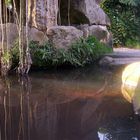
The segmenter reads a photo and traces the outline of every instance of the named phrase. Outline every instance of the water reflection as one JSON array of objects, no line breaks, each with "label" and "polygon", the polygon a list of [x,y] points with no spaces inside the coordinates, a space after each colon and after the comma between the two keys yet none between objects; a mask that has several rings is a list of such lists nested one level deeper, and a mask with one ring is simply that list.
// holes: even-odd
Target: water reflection
[{"label": "water reflection", "polygon": [[[92,68],[81,71],[69,71],[54,73],[36,73],[31,75],[31,77],[18,78],[16,77],[11,77],[8,79],[0,79],[0,134],[1,140],[69,140],[99,140],[98,134],[104,132],[100,130],[107,130],[110,135],[113,129],[113,132],[122,132],[127,131],[132,132],[130,136],[125,132],[125,137],[128,135],[128,138],[136,136],[135,123],[133,117],[133,113],[132,106],[122,98],[120,90],[121,81],[120,80],[121,74],[110,71],[103,71],[99,69],[96,70]],[[116,133],[110,136],[116,137]]]}]

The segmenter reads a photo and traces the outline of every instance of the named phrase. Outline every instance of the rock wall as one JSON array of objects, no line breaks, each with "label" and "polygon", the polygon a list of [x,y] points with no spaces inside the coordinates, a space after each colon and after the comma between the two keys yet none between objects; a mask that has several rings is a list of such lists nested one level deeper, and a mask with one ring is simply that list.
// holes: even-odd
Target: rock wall
[{"label": "rock wall", "polygon": [[[101,9],[99,5],[102,0],[49,0],[28,0],[28,17],[29,21],[30,29],[35,28],[36,28],[35,35],[34,32],[29,31],[30,35],[29,35],[34,41],[34,37],[36,42],[36,34],[37,36],[37,40],[40,42],[44,42],[44,38],[48,38],[54,43],[55,47],[62,48],[66,48],[73,42],[81,37],[86,37],[90,35],[92,35],[96,37],[102,42],[106,44],[111,47],[112,47],[112,37],[110,33],[108,31],[106,27],[110,25],[110,21],[109,19],[102,9]],[[4,42],[9,42],[10,46],[12,43],[18,35],[14,25],[10,24],[12,25],[8,25],[10,29],[8,29],[10,36],[9,34],[9,40]],[[19,11],[19,1],[16,0],[17,10],[18,13]],[[14,37],[10,37],[14,32]],[[38,36],[38,34],[41,34],[41,37]],[[14,26],[14,28],[10,27]],[[6,36],[5,39],[7,39]],[[1,31],[0,34],[1,36]]]},{"label": "rock wall", "polygon": [[[5,25],[4,23],[3,26],[2,26],[4,30],[4,37],[3,35],[4,39],[4,47],[8,46],[6,47],[11,48],[15,42],[18,38],[18,30],[17,25],[12,23],[9,23]],[[39,44],[44,44],[48,39],[46,35],[45,36],[44,32],[38,30],[38,29],[31,27],[33,28],[30,28],[28,29],[29,33],[29,41],[35,40],[33,41],[39,42]],[[2,34],[0,30],[0,45],[2,45],[1,39],[2,41]],[[24,27],[24,32],[25,34],[26,30]],[[7,28],[7,33],[6,31]]]},{"label": "rock wall", "polygon": [[57,21],[58,5],[58,0],[31,0],[27,1],[29,2],[28,12],[29,16],[29,22],[32,27],[35,27],[40,30],[45,31],[48,27],[57,25]]},{"label": "rock wall", "polygon": [[72,0],[72,1],[74,8],[78,10],[84,14],[88,19],[90,23],[90,25],[94,25],[92,24],[99,25],[110,25],[110,23],[109,19],[102,9],[101,9],[99,5],[100,1],[96,0]]},{"label": "rock wall", "polygon": [[[110,21],[108,17],[100,7],[100,2],[103,0],[70,0],[70,2],[69,4],[69,0],[59,0],[58,24],[62,26],[55,26],[48,29],[47,35],[49,35],[51,39],[52,42],[59,48],[64,48],[68,46],[69,44],[77,39],[77,37],[86,37],[90,35],[92,35],[94,36],[102,42],[106,44],[107,46],[112,47],[112,36],[110,32],[108,31],[107,26],[111,25],[110,24]],[[83,32],[84,33],[79,35],[79,33],[77,31],[77,29]],[[71,26],[77,27],[76,28],[70,31]],[[73,34],[74,32],[74,36]]]},{"label": "rock wall", "polygon": [[[70,2],[69,4],[69,0],[43,0],[39,1],[35,0],[29,0],[29,18],[31,25],[41,30],[44,30],[52,26],[56,26],[58,22],[57,23],[58,18],[61,18],[62,21],[65,20],[70,20],[70,22],[69,24],[74,24],[75,23],[80,25],[81,24],[86,23],[90,25],[102,25],[107,26],[105,25],[110,25],[110,21],[106,14],[104,12],[99,6],[100,0],[70,0]],[[86,21],[84,22],[80,21],[78,18],[78,15],[81,19],[82,20]],[[72,20],[74,19],[73,18],[77,19],[77,22]],[[71,20],[74,21],[71,23]],[[65,21],[65,25],[66,25],[66,21]],[[67,24],[68,25],[68,21]]]}]

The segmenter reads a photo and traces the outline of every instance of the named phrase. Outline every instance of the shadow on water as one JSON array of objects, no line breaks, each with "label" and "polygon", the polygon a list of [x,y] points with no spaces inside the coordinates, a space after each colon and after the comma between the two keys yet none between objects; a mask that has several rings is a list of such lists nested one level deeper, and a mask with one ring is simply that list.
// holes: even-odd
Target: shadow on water
[{"label": "shadow on water", "polygon": [[104,70],[99,68],[89,67],[88,68],[73,70],[66,70],[54,72],[35,72],[30,75],[30,77],[19,78],[15,76],[11,76],[6,79],[0,79],[0,140],[99,140],[99,136],[101,140],[130,140],[136,136],[136,126],[135,121],[133,117],[133,110],[131,104],[129,103],[122,97],[120,88],[121,86],[121,70],[116,71],[110,70]]}]

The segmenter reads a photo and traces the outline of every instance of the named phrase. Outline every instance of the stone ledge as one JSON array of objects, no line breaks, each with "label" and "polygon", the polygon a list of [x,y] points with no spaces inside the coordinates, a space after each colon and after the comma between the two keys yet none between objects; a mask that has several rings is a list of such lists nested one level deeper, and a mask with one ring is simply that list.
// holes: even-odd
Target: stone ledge
[{"label": "stone ledge", "polygon": [[122,49],[118,48],[120,49],[114,49],[114,52],[112,53],[107,54],[102,57],[99,62],[100,65],[103,66],[112,66],[125,65],[140,61],[140,51],[139,49],[135,49],[123,48],[124,49],[120,48]]}]

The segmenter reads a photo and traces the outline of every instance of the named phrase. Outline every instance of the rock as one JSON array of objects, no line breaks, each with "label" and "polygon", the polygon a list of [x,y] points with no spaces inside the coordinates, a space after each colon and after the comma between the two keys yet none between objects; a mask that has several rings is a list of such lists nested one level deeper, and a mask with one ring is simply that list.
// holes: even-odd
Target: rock
[{"label": "rock", "polygon": [[131,64],[136,62],[140,62],[140,50],[138,49],[121,48],[115,48],[112,53],[105,54],[101,60],[99,62],[100,65],[113,66],[119,66]]},{"label": "rock", "polygon": [[46,41],[47,43],[48,39],[46,35],[41,31],[37,30],[39,29],[34,28],[30,28],[29,31],[29,41],[33,41],[31,40],[39,42],[40,45],[43,45]]},{"label": "rock", "polygon": [[100,7],[99,4],[101,1],[102,0],[72,0],[72,3],[74,7],[74,9],[76,9],[81,12],[85,14],[84,15],[88,18],[90,25],[94,25],[92,24],[99,25],[110,25],[110,21],[108,17],[105,13]]},{"label": "rock", "polygon": [[[110,25],[110,21],[108,17],[105,13],[100,6],[100,4],[102,0],[70,0],[70,5],[68,5],[68,0],[61,0],[61,2],[58,0],[46,0],[48,1],[40,0],[41,1],[33,0],[29,0],[28,16],[29,20],[29,24],[31,28],[29,31],[29,36],[30,40],[38,41],[42,44],[44,41],[48,40],[44,33],[49,31],[50,32],[54,31],[53,35],[49,33],[47,33],[49,36],[50,40],[59,48],[65,48],[65,46],[69,46],[71,42],[75,41],[75,40],[83,35],[82,31],[83,31],[86,38],[89,35],[93,35],[99,39],[102,42],[112,47],[112,37],[110,33],[108,31],[106,27],[108,25]],[[18,33],[17,28],[15,24],[8,23],[8,29],[9,33],[8,38],[8,43],[11,47],[11,45],[15,40],[18,36]],[[71,25],[75,26],[83,24],[87,24],[87,27],[81,28],[82,32],[73,27],[66,27],[62,26],[58,27],[57,25],[58,23],[61,25]],[[16,0],[17,10],[18,14],[19,12],[19,1]],[[69,7],[70,9],[69,13],[68,11]],[[56,36],[56,41],[55,39]]]},{"label": "rock", "polygon": [[99,63],[101,66],[105,66],[111,64],[114,60],[112,57],[106,56],[102,58],[99,62]]},{"label": "rock", "polygon": [[[9,48],[10,47],[11,47],[15,41],[18,37],[18,32],[16,24],[8,23],[6,26],[6,24],[3,24],[4,36],[4,46],[5,48],[7,44]],[[2,32],[0,27],[0,44],[2,44]],[[7,26],[7,34],[6,34],[5,30],[6,32],[6,27]]]},{"label": "rock", "polygon": [[93,35],[94,36],[101,42],[112,48],[113,44],[112,34],[108,31],[106,26],[98,25],[94,25],[90,26],[86,25],[82,25],[78,27],[79,29],[83,31],[84,35],[84,37],[85,37]]},{"label": "rock", "polygon": [[28,0],[30,1],[29,4],[28,12],[29,16],[28,15],[29,19],[29,22],[31,26],[37,28],[37,29],[42,31],[46,31],[48,27],[57,25],[57,21],[58,7],[58,0],[46,0],[48,1],[42,0]]},{"label": "rock", "polygon": [[[7,25],[3,24],[4,34],[4,44],[5,48],[7,44],[9,48],[13,46],[13,44],[16,40],[17,38],[18,40],[18,31],[17,27],[18,28],[16,24],[10,23],[8,23],[7,26],[7,36],[6,33],[6,26]],[[45,43],[48,39],[46,35],[41,31],[40,31],[35,28],[29,28],[29,41],[33,41],[31,40],[39,42],[39,44],[41,44]],[[2,44],[1,39],[2,41],[2,33],[0,30],[0,45]],[[25,29],[24,30],[25,32]]]},{"label": "rock", "polygon": [[67,49],[70,45],[81,37],[83,37],[83,32],[79,30],[74,27],[70,26],[56,26],[49,28],[47,32],[47,35],[49,39],[53,44],[56,48],[63,48]]},{"label": "rock", "polygon": [[104,0],[96,0],[96,3],[99,4]]},{"label": "rock", "polygon": [[[106,25],[110,25],[110,20],[101,8],[100,5],[101,0],[70,0],[70,7],[68,7],[68,0],[63,0],[58,4],[59,0],[47,0],[47,2],[43,0],[38,1],[36,0],[29,0],[29,8],[28,9],[29,25],[33,28],[29,29],[29,40],[32,40],[37,41],[41,44],[42,44],[48,40],[48,39],[45,34],[46,31],[49,38],[56,47],[60,48],[64,48],[68,47],[71,43],[83,36],[83,31],[86,38],[89,35],[93,35],[99,39],[102,42],[108,45],[108,46],[112,46],[112,37],[110,33],[107,31]],[[12,46],[13,42],[18,38],[18,32],[17,27],[15,24],[9,23],[7,25],[8,35],[6,39],[6,33],[4,43],[8,41],[8,46]],[[60,17],[61,17],[60,21],[62,22],[63,21],[68,25],[70,24],[74,26],[76,25],[87,24],[87,27],[82,28],[81,31],[72,26],[57,26],[57,23]],[[18,9],[19,1],[16,0],[16,4]],[[69,18],[68,20],[68,8],[70,8],[69,15],[70,20]],[[1,37],[1,32],[0,34],[0,39]],[[59,14],[59,18],[57,17]],[[4,24],[4,28],[5,30],[5,26]],[[19,9],[18,12],[19,14]],[[60,13],[57,12],[59,11]]]},{"label": "rock", "polygon": [[69,19],[68,18],[68,1],[66,0],[61,0],[60,7],[60,12],[59,21],[58,23],[61,25],[78,25],[82,24],[97,25],[110,25],[110,21],[108,17],[102,9],[101,10],[100,3],[102,1],[98,0],[70,0],[71,4],[70,3]]},{"label": "rock", "polygon": [[[49,28],[53,26],[56,26],[60,21],[60,25],[64,25],[84,24],[86,23],[92,25],[110,25],[110,21],[108,17],[100,6],[100,2],[103,0],[70,0],[70,5],[68,4],[68,0],[58,0],[46,0],[48,1],[42,0],[29,0],[28,7],[28,11],[29,25],[32,27],[34,27],[41,31],[45,32]],[[19,6],[20,5],[18,0],[14,0],[17,2],[15,2],[18,14],[19,14],[20,9]],[[12,19],[14,19],[14,14],[15,16],[14,12],[11,16],[12,16]],[[68,13],[68,9],[70,8],[70,10]],[[65,23],[67,24],[63,24],[63,21]],[[70,17],[70,21],[69,20]]]}]

